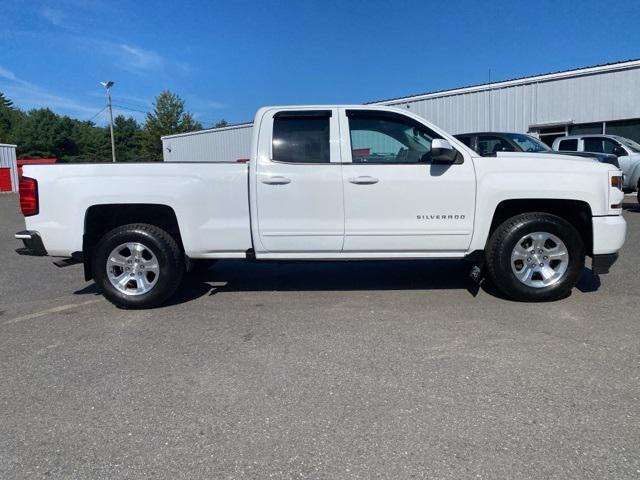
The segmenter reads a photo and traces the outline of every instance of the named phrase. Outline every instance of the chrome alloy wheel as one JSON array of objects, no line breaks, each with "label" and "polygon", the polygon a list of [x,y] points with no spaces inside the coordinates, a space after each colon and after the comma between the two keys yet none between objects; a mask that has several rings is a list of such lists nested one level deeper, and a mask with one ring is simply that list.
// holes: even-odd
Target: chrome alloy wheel
[{"label": "chrome alloy wheel", "polygon": [[554,284],[560,280],[567,270],[569,263],[569,253],[565,244],[556,236],[547,232],[535,232],[523,236],[514,246],[511,256],[511,267],[514,274],[519,281],[527,286],[535,288],[543,288]]},{"label": "chrome alloy wheel", "polygon": [[154,253],[143,244],[135,242],[128,242],[120,245],[113,249],[108,258],[106,266],[108,278],[112,285],[121,293],[132,296],[144,294],[152,290],[157,282],[159,275],[159,263]]}]

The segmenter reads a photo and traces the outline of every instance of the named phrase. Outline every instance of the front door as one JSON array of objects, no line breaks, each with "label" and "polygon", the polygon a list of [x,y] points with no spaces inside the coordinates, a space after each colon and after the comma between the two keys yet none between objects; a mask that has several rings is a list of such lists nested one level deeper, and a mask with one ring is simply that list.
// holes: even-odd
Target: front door
[{"label": "front door", "polygon": [[344,233],[344,209],[337,110],[332,109],[313,110],[274,110],[267,113],[261,122],[259,138],[256,183],[259,238],[262,245],[261,251],[272,253],[303,252],[341,252]]},{"label": "front door", "polygon": [[344,133],[342,151],[345,204],[345,231],[344,252],[395,252],[399,253],[462,252],[469,248],[473,228],[475,197],[475,172],[469,156],[461,157],[462,163],[447,165],[432,164],[430,159],[431,140],[442,137],[415,119],[399,113],[355,108],[340,110],[341,129]]}]

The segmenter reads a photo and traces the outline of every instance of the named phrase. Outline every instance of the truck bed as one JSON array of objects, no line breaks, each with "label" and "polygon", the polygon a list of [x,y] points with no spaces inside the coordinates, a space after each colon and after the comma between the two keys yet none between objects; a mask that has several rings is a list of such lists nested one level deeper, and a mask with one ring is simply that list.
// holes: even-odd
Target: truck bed
[{"label": "truck bed", "polygon": [[24,166],[24,176],[37,179],[38,183],[40,214],[26,218],[26,229],[41,232],[47,252],[53,256],[69,256],[74,252],[81,251],[85,217],[89,206],[121,204],[160,204],[172,208],[178,221],[186,254],[195,258],[240,257],[251,247],[248,194],[248,164],[232,162],[199,163],[176,163],[155,162],[151,163],[107,163],[40,165]]}]

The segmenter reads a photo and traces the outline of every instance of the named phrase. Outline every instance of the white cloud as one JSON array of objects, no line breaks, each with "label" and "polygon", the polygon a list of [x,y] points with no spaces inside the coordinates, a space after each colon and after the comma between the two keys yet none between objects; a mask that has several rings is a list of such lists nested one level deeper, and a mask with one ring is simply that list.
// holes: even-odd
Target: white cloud
[{"label": "white cloud", "polygon": [[122,43],[123,44],[111,44],[111,47],[115,49],[114,54],[120,59],[122,67],[138,71],[143,70],[156,70],[162,68],[164,64],[164,60],[157,52],[150,50],[146,50],[140,47]]},{"label": "white cloud", "polygon": [[[62,34],[71,41],[74,46],[89,50],[93,53],[98,53],[112,58],[116,67],[134,73],[140,73],[161,70],[167,63],[163,57],[157,52],[119,39],[117,41],[84,34],[85,29],[80,21],[79,12],[86,9],[87,5],[73,5],[73,0],[70,5],[68,1],[59,3],[54,7],[48,5],[39,10],[39,14],[54,26],[61,28],[64,32],[58,30],[57,34]],[[187,73],[191,67],[187,64],[182,62],[170,62],[183,73]],[[69,15],[67,11],[73,9],[73,14]]]},{"label": "white cloud", "polygon": [[45,6],[40,12],[42,16],[55,26],[61,27],[65,26],[63,22],[66,16],[61,10],[53,8],[49,6]]},{"label": "white cloud", "polygon": [[11,81],[20,82],[20,80],[16,78],[15,74],[13,72],[6,69],[1,66],[0,67],[0,77]]},{"label": "white cloud", "polygon": [[174,65],[176,62],[170,62],[157,52],[153,50],[144,48],[130,43],[116,42],[95,38],[91,38],[83,36],[74,36],[74,45],[79,46],[95,54],[96,52],[112,59],[115,67],[132,73],[139,74],[162,71],[169,64]]},{"label": "white cloud", "polygon": [[61,95],[38,86],[32,83],[17,77],[12,71],[0,66],[0,78],[5,80],[0,82],[0,89],[9,98],[22,108],[26,109],[48,107],[66,112],[73,112],[77,114],[82,118],[89,118],[102,107],[98,105],[88,105],[71,98]]}]

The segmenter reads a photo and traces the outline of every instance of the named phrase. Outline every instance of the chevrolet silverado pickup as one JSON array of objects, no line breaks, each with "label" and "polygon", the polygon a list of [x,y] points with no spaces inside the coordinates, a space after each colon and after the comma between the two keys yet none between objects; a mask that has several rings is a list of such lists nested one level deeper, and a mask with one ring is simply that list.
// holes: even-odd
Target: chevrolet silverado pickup
[{"label": "chevrolet silverado pickup", "polygon": [[586,158],[550,154],[499,152],[493,157],[482,157],[450,135],[411,112],[390,107],[368,106],[290,106],[261,108],[256,114],[249,162],[69,164],[26,166],[20,184],[20,202],[27,228],[15,235],[25,243],[18,254],[59,257],[57,264],[83,262],[86,280],[93,279],[108,300],[121,308],[148,308],[162,304],[175,292],[189,266],[200,260],[225,259],[277,260],[468,259],[506,296],[521,301],[547,301],[567,296],[579,278],[589,255],[594,273],[607,273],[625,240],[626,224],[622,214],[622,177],[618,168]]}]

